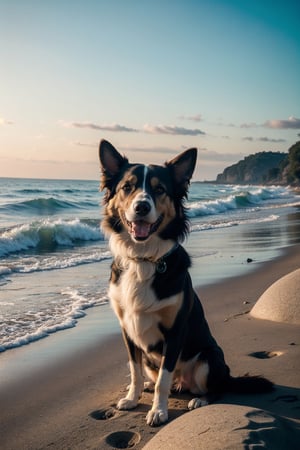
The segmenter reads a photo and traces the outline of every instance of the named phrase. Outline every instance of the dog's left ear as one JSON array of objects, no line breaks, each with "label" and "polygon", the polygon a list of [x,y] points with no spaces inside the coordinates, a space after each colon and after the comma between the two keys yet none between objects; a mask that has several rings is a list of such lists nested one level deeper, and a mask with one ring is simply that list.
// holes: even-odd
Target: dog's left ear
[{"label": "dog's left ear", "polygon": [[185,192],[187,190],[195,168],[197,156],[197,148],[192,148],[187,150],[176,157],[170,161],[166,163],[166,166],[171,169],[172,175],[176,185],[179,185],[184,188]]}]

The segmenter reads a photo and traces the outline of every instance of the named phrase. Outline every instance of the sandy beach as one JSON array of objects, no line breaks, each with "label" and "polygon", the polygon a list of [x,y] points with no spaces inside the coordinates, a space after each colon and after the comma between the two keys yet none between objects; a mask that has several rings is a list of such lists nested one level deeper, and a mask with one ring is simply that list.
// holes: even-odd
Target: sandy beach
[{"label": "sandy beach", "polygon": [[[124,392],[129,381],[126,353],[116,321],[108,306],[92,309],[76,328],[58,333],[40,342],[4,353],[2,359],[0,401],[0,446],[2,450],[21,449],[84,449],[141,448],[165,427],[151,428],[145,424],[145,415],[151,404],[152,393],[144,393],[137,409],[128,412],[115,410],[116,402]],[[273,393],[259,396],[224,395],[215,405],[259,408],[284,418],[298,437],[300,422],[300,357],[299,326],[257,319],[250,316],[249,312],[262,293],[275,281],[300,267],[300,246],[298,244],[287,248],[281,256],[256,267],[251,273],[208,285],[197,289],[203,304],[212,332],[222,347],[233,375],[248,373],[265,375],[275,383],[276,389]],[[193,415],[187,411],[187,400],[191,397],[184,395],[171,395],[169,406],[171,425],[180,416],[193,419]],[[25,366],[31,368],[26,373]]]},{"label": "sandy beach", "polygon": [[[3,65],[0,76],[2,89],[0,115],[0,450],[300,450],[300,113],[299,109],[300,29],[300,0],[274,1],[114,1],[0,0],[0,43]],[[141,357],[139,348],[151,354],[145,360],[148,370],[131,361]],[[236,392],[266,390],[265,394],[243,395]],[[148,379],[159,367],[156,387]]]}]

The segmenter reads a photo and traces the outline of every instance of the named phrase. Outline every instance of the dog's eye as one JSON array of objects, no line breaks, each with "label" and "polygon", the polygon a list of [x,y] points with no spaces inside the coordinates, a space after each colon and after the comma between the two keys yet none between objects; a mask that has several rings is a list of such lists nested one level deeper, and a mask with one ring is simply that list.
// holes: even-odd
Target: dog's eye
[{"label": "dog's eye", "polygon": [[165,188],[161,185],[157,185],[155,189],[155,193],[158,195],[161,195],[165,193]]},{"label": "dog's eye", "polygon": [[125,183],[122,187],[122,188],[125,193],[129,193],[132,189],[131,185],[129,183]]}]

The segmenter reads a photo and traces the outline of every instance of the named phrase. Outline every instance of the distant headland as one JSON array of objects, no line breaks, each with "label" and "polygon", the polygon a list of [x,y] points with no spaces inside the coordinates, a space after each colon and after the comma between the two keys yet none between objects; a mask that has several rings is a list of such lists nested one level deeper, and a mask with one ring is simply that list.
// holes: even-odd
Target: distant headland
[{"label": "distant headland", "polygon": [[250,155],[241,160],[237,163],[225,168],[223,172],[217,175],[216,182],[222,184],[276,184],[300,186],[300,141],[297,141],[288,151],[288,153],[268,151],[265,151]]}]

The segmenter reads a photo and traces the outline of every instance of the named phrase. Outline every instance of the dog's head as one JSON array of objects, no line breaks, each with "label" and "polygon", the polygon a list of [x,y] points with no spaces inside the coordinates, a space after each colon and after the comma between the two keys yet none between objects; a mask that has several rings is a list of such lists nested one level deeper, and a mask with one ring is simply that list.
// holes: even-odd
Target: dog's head
[{"label": "dog's head", "polygon": [[120,154],[109,142],[102,140],[100,143],[99,154],[102,172],[101,183],[101,188],[106,190],[104,202],[106,206],[104,218],[102,224],[103,230],[108,234],[116,233],[125,234],[126,238],[130,237],[131,241],[138,243],[149,241],[154,235],[162,239],[182,240],[187,232],[188,226],[183,200],[187,196],[187,192],[196,162],[197,152],[195,148],[187,150],[163,166],[129,163],[128,159]]}]

